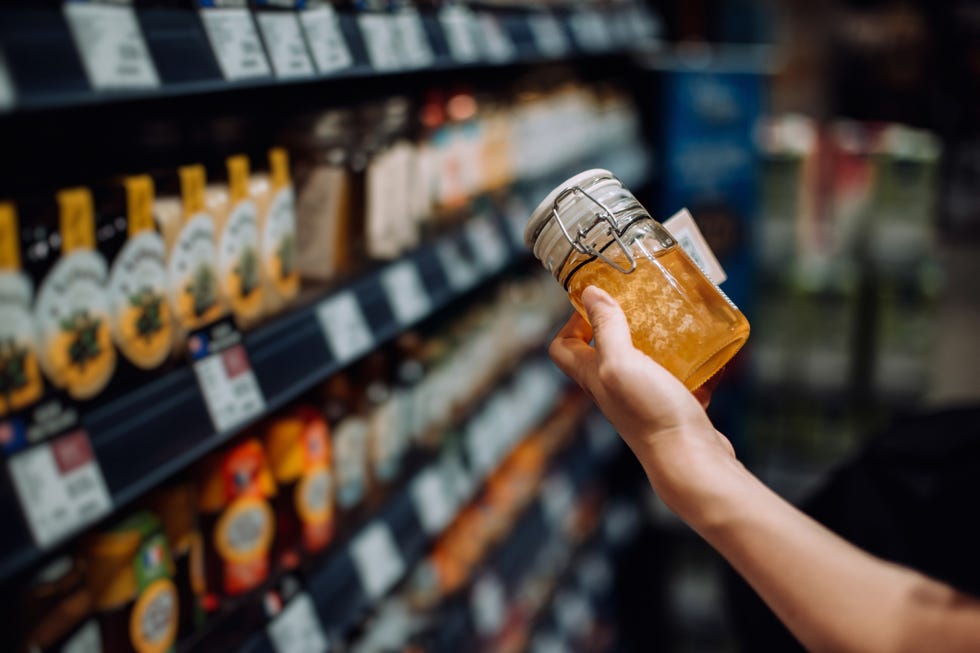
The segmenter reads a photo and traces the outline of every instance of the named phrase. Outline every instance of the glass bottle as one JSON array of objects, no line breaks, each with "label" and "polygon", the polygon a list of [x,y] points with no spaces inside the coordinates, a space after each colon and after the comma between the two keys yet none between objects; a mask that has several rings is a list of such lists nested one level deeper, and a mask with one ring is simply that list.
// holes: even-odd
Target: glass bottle
[{"label": "glass bottle", "polygon": [[580,294],[590,285],[598,286],[617,300],[626,314],[634,345],[668,370],[693,391],[714,375],[737,353],[749,336],[749,323],[739,310],[699,268],[664,227],[654,219],[613,174],[606,170],[594,169],[575,175],[552,191],[532,214],[525,232],[525,243],[567,292],[574,307],[585,316]]}]

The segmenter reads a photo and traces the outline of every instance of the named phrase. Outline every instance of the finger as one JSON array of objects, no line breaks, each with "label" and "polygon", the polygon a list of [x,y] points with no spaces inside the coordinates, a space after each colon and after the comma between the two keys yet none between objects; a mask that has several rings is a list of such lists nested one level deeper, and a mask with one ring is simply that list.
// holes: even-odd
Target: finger
[{"label": "finger", "polygon": [[575,311],[559,331],[556,337],[561,338],[576,338],[586,343],[592,342],[593,334],[593,329],[587,320],[579,313]]},{"label": "finger", "polygon": [[549,355],[562,372],[577,382],[583,387],[587,386],[594,367],[595,351],[587,342],[576,336],[563,336],[559,334],[552,342],[549,348]]},{"label": "finger", "polygon": [[588,286],[582,294],[582,300],[592,327],[596,350],[599,357],[616,359],[629,354],[633,349],[632,339],[626,317],[618,303],[606,292],[594,286]]}]

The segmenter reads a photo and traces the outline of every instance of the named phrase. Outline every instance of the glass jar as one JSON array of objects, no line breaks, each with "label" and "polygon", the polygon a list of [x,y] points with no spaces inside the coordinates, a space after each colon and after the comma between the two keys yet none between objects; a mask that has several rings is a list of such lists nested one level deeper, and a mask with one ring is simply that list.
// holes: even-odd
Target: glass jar
[{"label": "glass jar", "polygon": [[737,352],[749,337],[749,323],[738,309],[699,268],[664,227],[655,220],[611,172],[595,168],[576,175],[554,189],[534,211],[525,230],[525,243],[568,293],[570,301],[584,317],[581,294],[591,284],[606,291],[619,302],[627,316],[634,346],[662,365],[693,391],[719,371]]}]

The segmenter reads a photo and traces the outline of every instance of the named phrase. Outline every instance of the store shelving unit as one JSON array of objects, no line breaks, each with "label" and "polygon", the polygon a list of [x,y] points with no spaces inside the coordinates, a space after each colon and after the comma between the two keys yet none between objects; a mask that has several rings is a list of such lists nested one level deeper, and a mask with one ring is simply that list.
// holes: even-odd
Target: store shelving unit
[{"label": "store shelving unit", "polygon": [[[92,161],[92,174],[108,174],[109,158],[123,169],[140,155],[124,161],[93,147],[92,134],[121,116],[128,128],[171,108],[178,115],[221,111],[247,98],[266,112],[271,104],[310,92],[338,95],[383,97],[393,89],[410,89],[422,79],[478,81],[480,75],[503,77],[512,69],[556,62],[629,62],[634,53],[659,49],[657,20],[639,3],[623,2],[597,8],[563,10],[448,7],[441,12],[330,12],[315,19],[337,31],[332,53],[341,63],[331,68],[322,61],[305,22],[311,9],[237,10],[253,30],[252,53],[267,64],[268,74],[230,75],[207,25],[214,8],[116,7],[110,10],[134,19],[157,79],[151,84],[134,83],[122,77],[107,85],[72,37],[78,26],[60,3],[0,8],[0,132],[20,151],[42,127],[41,147],[20,159],[4,161],[11,187],[40,173],[46,148],[65,147],[64,156],[51,167],[61,171]],[[70,544],[79,533],[114,517],[163,482],[377,348],[497,278],[528,257],[521,237],[526,215],[486,209],[394,261],[377,263],[326,288],[306,289],[298,305],[244,335],[242,343],[261,394],[256,404],[230,423],[215,414],[203,392],[194,363],[182,364],[105,400],[81,406],[80,425],[91,441],[93,458],[105,483],[109,505],[46,542],[33,536],[12,479],[11,467],[21,451],[9,453],[0,472],[0,515],[6,526],[0,549],[0,586],[14,585]],[[326,552],[300,570],[276,577],[223,610],[179,647],[181,651],[242,649],[251,652],[277,650],[270,624],[288,619],[298,596],[312,604],[316,626],[331,641],[339,639],[366,616],[424,555],[437,534],[411,489],[436,477],[445,484],[446,457],[414,457],[382,503],[357,517]],[[531,505],[488,564],[513,588],[534,557],[526,553],[554,530],[542,500]],[[557,472],[577,490],[595,477],[598,453],[609,454],[610,429],[594,417],[580,427],[579,443],[563,456]],[[295,75],[278,72],[275,53],[287,46],[260,28],[259,14],[268,11],[301,27],[289,37],[312,63],[309,72]],[[506,441],[494,452],[467,449],[465,424],[462,456],[449,465],[469,480],[472,493],[507,450]],[[381,581],[368,581],[355,559],[358,546],[376,547],[378,538],[393,543],[398,568]],[[509,191],[526,208],[574,170],[558,170],[550,177],[521,183]],[[585,167],[609,165],[608,153]],[[284,603],[284,610],[269,608],[271,596]],[[243,633],[241,623],[260,624]]]}]

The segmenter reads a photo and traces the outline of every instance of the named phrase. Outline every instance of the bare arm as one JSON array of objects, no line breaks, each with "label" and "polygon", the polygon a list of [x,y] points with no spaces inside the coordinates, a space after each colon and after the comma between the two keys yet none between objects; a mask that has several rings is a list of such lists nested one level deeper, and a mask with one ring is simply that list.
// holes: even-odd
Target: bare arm
[{"label": "bare arm", "polygon": [[773,493],[737,461],[730,443],[714,429],[697,400],[675,378],[632,346],[626,320],[617,304],[604,292],[591,288],[582,296],[595,330],[575,314],[552,344],[551,355],[558,365],[588,391],[642,463],[651,484],[668,506],[706,539],[747,580],[782,621],[810,651],[917,652],[980,652],[980,602],[918,573],[871,556],[824,528]]}]

